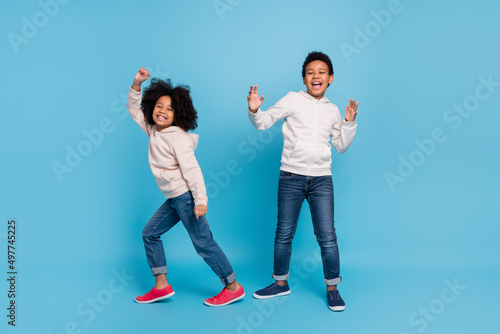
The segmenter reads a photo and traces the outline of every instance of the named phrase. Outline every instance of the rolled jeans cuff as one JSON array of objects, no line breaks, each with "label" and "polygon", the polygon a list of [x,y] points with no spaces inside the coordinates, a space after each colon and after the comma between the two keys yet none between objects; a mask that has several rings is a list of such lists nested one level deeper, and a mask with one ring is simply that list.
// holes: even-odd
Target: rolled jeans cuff
[{"label": "rolled jeans cuff", "polygon": [[159,267],[151,268],[151,269],[153,276],[164,274],[167,274],[168,272],[167,267],[165,266],[161,266],[163,267]]},{"label": "rolled jeans cuff", "polygon": [[225,284],[230,284],[236,280],[236,275],[234,271],[233,272],[233,273],[227,277],[223,279],[221,279],[222,284],[227,285]]},{"label": "rolled jeans cuff", "polygon": [[336,277],[338,278],[330,279],[326,279],[325,277],[325,284],[328,285],[336,285],[340,283],[341,281],[341,277]]},{"label": "rolled jeans cuff", "polygon": [[289,279],[289,274],[283,275],[275,275],[273,272],[272,277],[273,279],[281,281],[284,281]]}]

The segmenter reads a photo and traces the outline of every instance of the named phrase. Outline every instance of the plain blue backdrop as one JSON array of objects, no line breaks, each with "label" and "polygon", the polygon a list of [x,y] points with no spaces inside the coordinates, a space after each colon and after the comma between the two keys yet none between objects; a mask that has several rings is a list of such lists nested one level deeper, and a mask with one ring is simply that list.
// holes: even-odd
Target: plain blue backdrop
[{"label": "plain blue backdrop", "polygon": [[[500,165],[497,129],[499,121],[500,89],[499,4],[495,1],[303,1],[225,0],[120,2],[114,1],[3,1],[0,6],[1,34],[0,74],[1,138],[0,315],[2,332],[17,333],[280,333],[447,333],[490,332],[497,323],[499,290],[495,279],[500,275],[498,194]],[[292,295],[274,302],[256,302],[250,294],[271,282],[273,242],[277,211],[276,198],[282,141],[279,124],[265,132],[256,132],[246,117],[246,97],[251,84],[258,84],[266,110],[288,92],[302,90],[301,65],[308,51],[325,51],[333,60],[336,77],[325,95],[344,112],[349,97],[360,101],[357,135],[347,154],[332,153],[336,214],[343,282],[339,287],[348,306],[344,313],[333,313],[327,309],[322,271],[307,204],[303,207],[292,255]],[[147,138],[125,111],[126,95],[136,71],[143,65],[154,75],[190,86],[199,117],[200,142],[196,152],[209,192],[208,219],[215,237],[231,261],[248,296],[230,307],[208,308],[202,302],[222,289],[218,279],[196,253],[183,227],[177,226],[164,236],[171,283],[177,294],[167,301],[150,305],[135,304],[132,298],[149,290],[153,284],[141,239],[142,228],[164,199],[155,183],[147,161]],[[7,220],[17,220],[16,269],[16,327],[8,326]]]}]

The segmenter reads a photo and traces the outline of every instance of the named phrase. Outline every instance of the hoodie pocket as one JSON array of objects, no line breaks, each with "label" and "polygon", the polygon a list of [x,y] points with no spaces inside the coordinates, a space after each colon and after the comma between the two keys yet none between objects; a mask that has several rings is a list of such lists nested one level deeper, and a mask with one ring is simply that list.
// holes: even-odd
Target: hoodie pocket
[{"label": "hoodie pocket", "polygon": [[159,185],[162,190],[170,191],[176,189],[180,186],[184,184],[185,182],[182,176],[180,169],[168,170],[170,169],[162,169],[161,172],[161,177],[157,179]]},{"label": "hoodie pocket", "polygon": [[290,156],[290,163],[299,166],[322,166],[327,163],[331,160],[331,152],[330,147],[327,143],[323,143],[307,141],[298,140]]},{"label": "hoodie pocket", "polygon": [[314,143],[309,141],[297,140],[294,148],[290,156],[290,163],[297,165],[308,165],[313,157],[313,152]]},{"label": "hoodie pocket", "polygon": [[315,165],[319,166],[323,166],[325,164],[330,164],[331,162],[331,146],[327,143],[316,143],[315,146],[315,159],[313,160]]}]

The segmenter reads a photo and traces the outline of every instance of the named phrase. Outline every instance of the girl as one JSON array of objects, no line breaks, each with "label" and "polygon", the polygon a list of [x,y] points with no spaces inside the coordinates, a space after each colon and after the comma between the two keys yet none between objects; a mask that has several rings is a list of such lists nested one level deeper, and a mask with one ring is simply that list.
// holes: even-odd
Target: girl
[{"label": "girl", "polygon": [[165,194],[166,200],[147,223],[142,234],[148,262],[156,281],[155,286],[147,293],[134,299],[139,303],[150,303],[171,297],[175,293],[166,278],[167,270],[166,261],[161,236],[181,220],[187,231],[197,252],[219,277],[225,286],[219,294],[214,297],[205,300],[205,304],[211,306],[224,306],[245,297],[244,289],[236,280],[236,275],[224,253],[213,238],[205,215],[207,211],[207,196],[203,176],[194,154],[199,136],[186,132],[196,128],[197,113],[194,108],[188,87],[182,86],[173,87],[170,81],[153,79],[141,98],[141,84],[150,77],[150,72],[141,67],[135,77],[128,95],[127,108],[134,121],[145,131],[149,138],[149,164],[161,191]]}]

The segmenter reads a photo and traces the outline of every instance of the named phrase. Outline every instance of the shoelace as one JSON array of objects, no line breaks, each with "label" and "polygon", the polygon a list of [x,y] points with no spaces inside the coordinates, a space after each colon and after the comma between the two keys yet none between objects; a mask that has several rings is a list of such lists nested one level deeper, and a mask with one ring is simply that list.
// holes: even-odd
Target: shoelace
[{"label": "shoelace", "polygon": [[143,295],[138,297],[138,300],[143,300],[152,299],[153,297],[151,291],[148,291],[147,293]]},{"label": "shoelace", "polygon": [[329,293],[327,294],[332,295],[330,296],[334,299],[338,299],[339,297],[339,292],[336,290],[332,290],[327,292]]},{"label": "shoelace", "polygon": [[[152,299],[156,297],[155,293],[154,292],[152,288],[151,290],[147,292],[147,293],[140,297],[143,297],[143,299]],[[156,289],[159,290],[161,289]]]},{"label": "shoelace", "polygon": [[218,301],[217,300],[221,299],[221,298],[225,293],[226,295],[226,291],[228,291],[228,290],[224,288],[219,294],[214,297],[214,301]]}]

